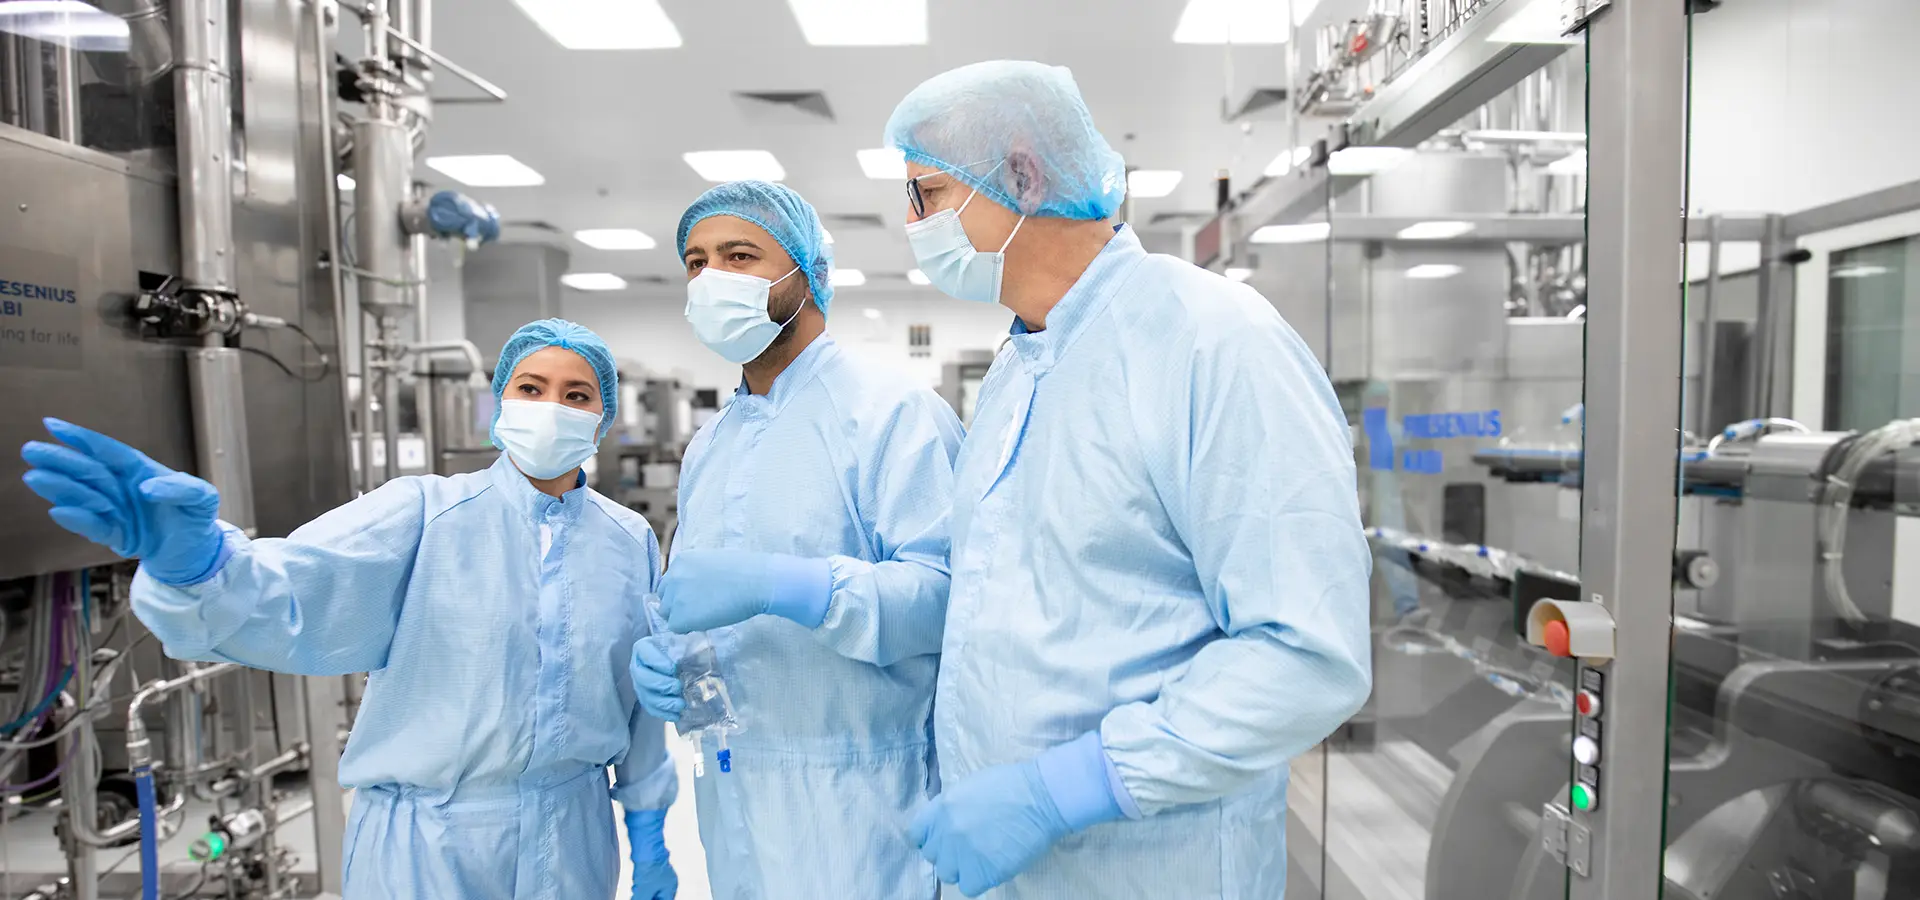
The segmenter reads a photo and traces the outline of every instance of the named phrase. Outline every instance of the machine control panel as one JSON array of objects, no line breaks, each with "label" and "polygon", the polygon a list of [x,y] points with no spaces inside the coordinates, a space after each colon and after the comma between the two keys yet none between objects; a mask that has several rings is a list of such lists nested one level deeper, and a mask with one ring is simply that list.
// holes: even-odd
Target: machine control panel
[{"label": "machine control panel", "polygon": [[1574,703],[1578,718],[1577,731],[1572,744],[1572,754],[1577,763],[1575,783],[1571,786],[1569,800],[1574,811],[1591,812],[1599,806],[1599,780],[1602,749],[1602,716],[1605,676],[1598,668],[1582,667],[1579,674],[1579,687]]}]

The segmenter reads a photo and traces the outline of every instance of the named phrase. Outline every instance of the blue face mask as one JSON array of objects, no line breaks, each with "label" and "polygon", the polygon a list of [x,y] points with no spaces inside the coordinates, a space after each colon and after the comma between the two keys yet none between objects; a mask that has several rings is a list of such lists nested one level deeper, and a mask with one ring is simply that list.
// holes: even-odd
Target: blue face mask
[{"label": "blue face mask", "polygon": [[596,452],[602,416],[554,402],[506,399],[500,402],[499,416],[493,427],[493,437],[523,473],[535,479],[557,478],[578,467]]},{"label": "blue face mask", "polygon": [[771,288],[800,271],[797,267],[776,281],[708,267],[688,283],[688,299],[685,314],[699,341],[730,362],[742,365],[758,357],[798,315],[805,303],[800,304],[786,322],[775,322],[770,319],[768,308]]},{"label": "blue face mask", "polygon": [[958,209],[944,209],[906,226],[906,235],[919,267],[933,286],[954,298],[984,303],[998,303],[1000,299],[1005,260],[1004,251],[1025,221],[1024,214],[999,251],[988,253],[976,250],[960,221],[960,215],[978,194],[976,190]]}]

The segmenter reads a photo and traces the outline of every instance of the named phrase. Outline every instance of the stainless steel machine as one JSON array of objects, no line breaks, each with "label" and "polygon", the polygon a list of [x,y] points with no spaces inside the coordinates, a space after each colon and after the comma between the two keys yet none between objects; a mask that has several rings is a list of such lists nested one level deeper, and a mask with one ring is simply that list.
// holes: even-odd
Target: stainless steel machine
[{"label": "stainless steel machine", "polygon": [[[432,51],[427,1],[337,3],[330,0],[104,0],[101,4],[0,4],[0,369],[13,389],[0,415],[0,445],[45,437],[40,418],[53,415],[110,433],[220,488],[223,519],[257,536],[280,535],[406,468],[400,442],[411,433],[438,458],[432,415],[402,423],[401,382],[421,360],[463,359],[462,384],[481,376],[479,355],[465,342],[438,343],[399,324],[425,303],[422,249],[430,238],[480,243],[499,233],[492,210],[449,191],[429,195],[412,178],[412,161],[431,122],[430,83],[437,72],[463,77],[497,100],[503,93]],[[0,685],[0,896],[91,900],[164,890],[169,896],[290,897],[339,890],[344,803],[335,775],[357,679],[295,677],[167,659],[127,609],[131,564],[55,525],[21,482],[18,456],[6,453],[0,471]],[[349,64],[337,53],[344,15],[361,23],[363,58]],[[349,198],[340,173],[355,174]]]}]

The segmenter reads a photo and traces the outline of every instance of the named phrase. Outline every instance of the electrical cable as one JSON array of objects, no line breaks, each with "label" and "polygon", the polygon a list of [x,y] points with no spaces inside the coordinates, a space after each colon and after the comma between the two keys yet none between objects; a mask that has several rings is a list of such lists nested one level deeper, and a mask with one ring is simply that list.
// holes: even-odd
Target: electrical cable
[{"label": "electrical cable", "polygon": [[310,377],[297,374],[285,363],[273,354],[258,348],[237,344],[236,349],[259,356],[265,359],[289,377],[304,383],[316,383],[325,379],[330,372],[330,363],[323,363],[323,370],[320,374]]}]

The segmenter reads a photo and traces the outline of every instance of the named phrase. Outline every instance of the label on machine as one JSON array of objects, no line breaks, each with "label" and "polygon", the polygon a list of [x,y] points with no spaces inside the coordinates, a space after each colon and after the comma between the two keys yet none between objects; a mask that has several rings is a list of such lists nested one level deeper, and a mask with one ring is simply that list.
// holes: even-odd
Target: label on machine
[{"label": "label on machine", "polygon": [[0,245],[0,367],[55,369],[79,369],[83,367],[82,337],[86,316],[80,292],[78,263],[70,258]]}]

